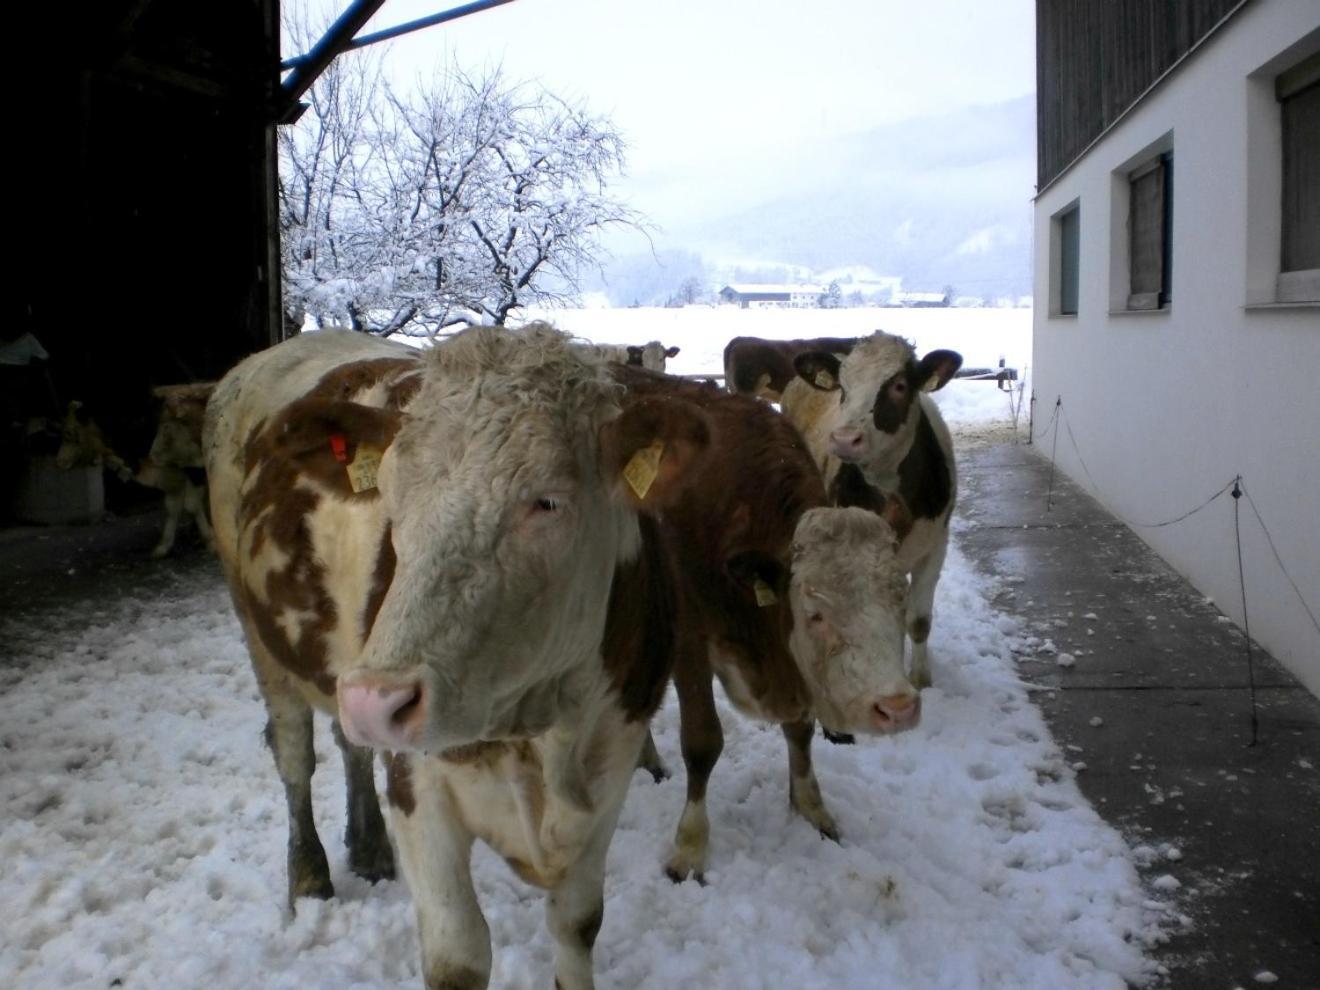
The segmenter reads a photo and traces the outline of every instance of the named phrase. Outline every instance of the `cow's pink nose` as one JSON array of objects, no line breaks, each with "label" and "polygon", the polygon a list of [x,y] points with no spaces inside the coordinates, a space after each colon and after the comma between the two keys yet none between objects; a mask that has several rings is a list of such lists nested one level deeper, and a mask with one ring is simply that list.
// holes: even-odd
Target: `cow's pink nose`
[{"label": "cow's pink nose", "polygon": [[872,721],[875,728],[883,732],[891,732],[911,728],[917,725],[920,719],[921,705],[920,695],[914,692],[883,697],[872,705]]},{"label": "cow's pink nose", "polygon": [[416,678],[401,679],[387,675],[359,675],[348,683],[341,682],[338,689],[340,723],[346,737],[354,744],[389,750],[406,750],[413,748],[418,733],[426,718],[428,700],[424,682]]},{"label": "cow's pink nose", "polygon": [[865,439],[863,431],[856,429],[835,429],[830,435],[834,455],[843,458],[860,454],[863,448]]}]

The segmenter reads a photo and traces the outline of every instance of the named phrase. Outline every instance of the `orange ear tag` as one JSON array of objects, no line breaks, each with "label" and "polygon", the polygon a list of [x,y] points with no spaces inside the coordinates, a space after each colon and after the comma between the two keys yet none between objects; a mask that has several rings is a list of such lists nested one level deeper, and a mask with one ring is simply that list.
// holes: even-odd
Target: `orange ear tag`
[{"label": "orange ear tag", "polygon": [[664,446],[663,441],[657,440],[647,447],[639,449],[632,457],[623,470],[623,476],[639,500],[644,500],[658,473]]},{"label": "orange ear tag", "polygon": [[775,593],[768,583],[759,578],[754,581],[753,587],[758,606],[763,608],[775,604],[778,600]]},{"label": "orange ear tag", "polygon": [[347,473],[353,493],[359,493],[376,488],[378,471],[384,451],[375,445],[359,442],[353,462],[347,466]]}]

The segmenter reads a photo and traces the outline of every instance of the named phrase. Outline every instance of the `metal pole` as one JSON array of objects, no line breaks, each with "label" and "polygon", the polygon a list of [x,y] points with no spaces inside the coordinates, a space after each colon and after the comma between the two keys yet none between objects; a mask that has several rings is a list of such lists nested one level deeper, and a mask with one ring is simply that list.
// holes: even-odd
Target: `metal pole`
[{"label": "metal pole", "polygon": [[[338,48],[340,52],[358,49],[478,12],[512,2],[514,0],[476,0],[470,3],[356,38]],[[282,63],[281,68],[285,70],[298,67],[312,60],[315,54],[315,50],[307,54],[290,58]]]}]

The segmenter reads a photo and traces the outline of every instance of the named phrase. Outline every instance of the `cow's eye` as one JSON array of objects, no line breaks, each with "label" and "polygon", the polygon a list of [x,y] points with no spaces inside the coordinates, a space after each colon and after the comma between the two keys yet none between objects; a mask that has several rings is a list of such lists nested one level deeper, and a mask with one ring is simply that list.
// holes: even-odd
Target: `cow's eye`
[{"label": "cow's eye", "polygon": [[823,614],[819,612],[815,612],[808,615],[808,621],[813,624],[817,625],[823,622]]},{"label": "cow's eye", "polygon": [[897,394],[904,394],[907,390],[907,383],[902,380],[897,380],[892,387]]},{"label": "cow's eye", "polygon": [[561,504],[558,499],[550,496],[543,496],[535,500],[534,506],[537,510],[543,512],[553,512],[558,510]]}]

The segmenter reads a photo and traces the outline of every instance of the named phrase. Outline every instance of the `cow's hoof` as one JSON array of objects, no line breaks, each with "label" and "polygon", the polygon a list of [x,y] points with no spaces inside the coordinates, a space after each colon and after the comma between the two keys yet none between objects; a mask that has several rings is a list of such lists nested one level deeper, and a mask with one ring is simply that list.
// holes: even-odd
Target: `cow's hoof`
[{"label": "cow's hoof", "polygon": [[913,686],[919,691],[934,686],[929,672],[923,671],[919,672],[914,672],[910,679]]},{"label": "cow's hoof", "polygon": [[387,843],[383,849],[378,849],[356,855],[350,854],[349,866],[353,873],[373,884],[385,880],[395,880],[397,873],[392,850]]},{"label": "cow's hoof", "polygon": [[665,866],[665,875],[675,884],[682,883],[689,879],[693,880],[701,886],[706,886],[706,881],[703,873],[696,871],[682,872],[677,868],[672,865]]},{"label": "cow's hoof", "polygon": [[838,827],[834,823],[827,826],[818,828],[819,833],[822,838],[830,840],[836,843],[841,843],[841,837]]},{"label": "cow's hoof", "polygon": [[822,734],[826,740],[835,745],[851,745],[855,744],[855,736],[848,733],[836,733],[822,726]]},{"label": "cow's hoof", "polygon": [[289,896],[290,910],[296,913],[296,903],[299,898],[309,898],[321,900],[328,900],[334,897],[334,889],[333,884],[328,877],[323,878],[308,878],[290,885]]},{"label": "cow's hoof", "polygon": [[156,546],[150,553],[151,558],[156,559],[163,559],[169,552],[169,547]]}]

